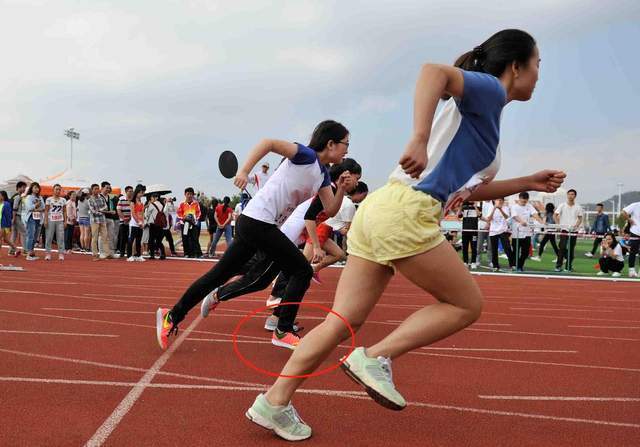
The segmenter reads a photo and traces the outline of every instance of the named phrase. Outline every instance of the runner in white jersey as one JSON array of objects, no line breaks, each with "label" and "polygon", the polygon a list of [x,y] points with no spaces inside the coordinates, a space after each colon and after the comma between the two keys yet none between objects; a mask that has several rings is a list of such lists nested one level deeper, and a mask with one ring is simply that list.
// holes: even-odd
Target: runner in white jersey
[{"label": "runner in white jersey", "polygon": [[65,245],[64,236],[64,232],[66,217],[66,199],[60,196],[62,189],[60,184],[53,185],[53,196],[47,198],[45,202],[44,224],[45,228],[45,247],[46,251],[45,260],[50,260],[51,256],[52,242],[55,235],[56,243],[58,247],[58,254],[59,260],[64,260]]},{"label": "runner in white jersey", "polygon": [[[282,299],[292,302],[298,301],[307,290],[313,272],[309,264],[295,245],[278,228],[291,214],[296,207],[316,194],[320,196],[329,215],[335,215],[341,204],[345,188],[350,182],[348,172],[337,181],[338,191],[334,194],[330,186],[329,174],[325,165],[329,163],[339,163],[347,153],[349,144],[349,132],[343,125],[334,121],[324,121],[315,128],[309,146],[277,140],[263,140],[251,151],[247,160],[236,176],[234,183],[240,189],[246,188],[248,175],[258,161],[271,152],[286,157],[269,180],[245,208],[236,225],[236,237],[223,256],[215,266],[191,285],[172,309],[158,309],[156,316],[157,337],[162,350],[167,348],[169,335],[177,332],[177,326],[191,309],[213,291],[234,276],[260,250],[278,265],[279,269],[292,276]],[[287,347],[296,347],[300,339],[293,329],[294,318],[297,306],[291,305],[282,310],[278,327],[273,334],[273,343]],[[214,299],[211,308],[219,303]]]}]

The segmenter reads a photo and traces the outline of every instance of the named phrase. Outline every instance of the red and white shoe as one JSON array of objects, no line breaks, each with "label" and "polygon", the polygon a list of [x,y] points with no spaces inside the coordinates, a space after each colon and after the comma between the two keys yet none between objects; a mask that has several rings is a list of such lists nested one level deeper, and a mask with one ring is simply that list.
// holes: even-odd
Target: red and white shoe
[{"label": "red and white shoe", "polygon": [[290,349],[295,350],[299,343],[301,339],[297,333],[293,332],[282,332],[277,329],[273,331],[272,342],[273,345]]},{"label": "red and white shoe", "polygon": [[174,324],[172,320],[170,310],[165,308],[158,308],[156,315],[156,320],[157,340],[162,350],[166,350],[169,344],[168,339],[173,332],[176,336],[179,328]]},{"label": "red and white shoe", "polygon": [[322,279],[321,281],[319,273],[318,271],[314,271],[312,278],[312,279],[315,283],[321,285],[322,283]]}]

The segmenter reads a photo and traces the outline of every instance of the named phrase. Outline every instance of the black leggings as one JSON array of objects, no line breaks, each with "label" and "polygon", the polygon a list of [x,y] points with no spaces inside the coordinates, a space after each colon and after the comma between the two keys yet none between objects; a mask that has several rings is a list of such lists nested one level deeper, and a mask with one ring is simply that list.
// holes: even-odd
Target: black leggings
[{"label": "black leggings", "polygon": [[509,241],[508,233],[502,233],[498,235],[490,236],[492,253],[492,265],[494,269],[499,269],[499,264],[498,251],[499,241],[501,242],[505,253],[507,255],[510,267],[514,267],[514,258]]},{"label": "black leggings", "polygon": [[469,244],[471,247],[471,256],[472,262],[476,262],[477,256],[477,232],[463,229],[462,236],[462,248],[463,260],[465,264],[469,264]]},{"label": "black leggings", "polygon": [[[559,252],[556,264],[556,268],[561,268],[563,264],[563,261],[566,261],[566,269],[571,271],[574,258],[575,247],[577,240],[577,236],[569,236],[568,232],[563,230],[560,237]],[[567,244],[570,246],[567,248]]]},{"label": "black leggings", "polygon": [[[300,302],[309,286],[313,271],[310,265],[304,256],[298,249],[275,225],[256,220],[243,214],[239,217],[236,227],[236,240],[229,246],[220,260],[215,266],[192,284],[171,311],[173,320],[176,324],[183,320],[187,313],[209,293],[226,282],[230,278],[241,271],[246,263],[259,251],[263,252],[265,256],[275,264],[273,268],[286,272],[290,277],[282,302]],[[296,305],[282,306],[278,327],[281,331],[292,331],[295,318],[298,309]]]},{"label": "black leggings", "polygon": [[160,257],[165,259],[165,249],[162,241],[164,237],[164,232],[163,228],[155,224],[151,224],[149,228],[150,233],[149,244],[149,254],[151,258],[154,258],[156,250],[160,250]]},{"label": "black leggings", "polygon": [[538,249],[538,256],[541,257],[544,252],[544,249],[548,241],[550,243],[553,249],[556,256],[557,258],[558,254],[558,246],[557,246],[555,234],[550,234],[546,233],[543,238],[539,244]]},{"label": "black leggings", "polygon": [[600,245],[603,239],[604,235],[601,233],[596,233],[596,237],[595,237],[591,252],[592,255],[595,255],[597,249]]},{"label": "black leggings", "polygon": [[117,250],[123,258],[127,252],[128,241],[129,237],[129,223],[120,223],[119,226],[117,245]]},{"label": "black leggings", "polygon": [[143,233],[143,229],[139,227],[130,227],[130,234],[127,247],[127,257],[132,257],[132,251],[134,240],[135,242],[136,256],[140,257],[142,253],[141,246],[141,242]]},{"label": "black leggings", "polygon": [[512,238],[512,249],[514,258],[518,269],[523,270],[525,262],[529,255],[529,251],[531,244],[531,237],[527,237],[523,238]]},{"label": "black leggings", "polygon": [[630,251],[629,252],[628,264],[630,269],[635,267],[636,257],[639,251],[640,245],[640,236],[633,233],[629,233],[632,239],[629,242]]},{"label": "black leggings", "polygon": [[65,227],[65,246],[66,250],[72,250],[73,246],[73,241],[74,225],[72,224],[67,224]]},{"label": "black leggings", "polygon": [[175,253],[175,247],[174,243],[173,236],[170,229],[164,229],[163,232],[164,237],[167,241],[169,245],[170,252],[173,254]]},{"label": "black leggings", "polygon": [[614,259],[610,257],[600,257],[599,262],[600,268],[603,273],[608,273],[609,271],[616,272],[621,272],[624,266],[624,262]]}]

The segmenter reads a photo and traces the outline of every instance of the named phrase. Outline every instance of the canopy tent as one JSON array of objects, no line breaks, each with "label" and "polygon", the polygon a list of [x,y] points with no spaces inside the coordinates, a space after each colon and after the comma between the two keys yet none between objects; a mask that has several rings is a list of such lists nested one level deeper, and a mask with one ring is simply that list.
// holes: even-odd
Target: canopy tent
[{"label": "canopy tent", "polygon": [[20,181],[24,181],[28,185],[34,181],[32,179],[22,174],[20,174],[15,177],[5,181],[4,183],[0,184],[0,190],[6,191],[9,196],[13,195],[16,191],[16,184]]},{"label": "canopy tent", "polygon": [[[72,191],[77,191],[84,188],[89,189],[93,182],[92,182],[70,170],[66,170],[58,174],[45,178],[40,181],[41,189],[41,195],[46,196],[51,196],[53,193],[53,186],[56,184],[60,184],[62,188],[62,196]],[[121,189],[116,187],[112,187],[112,193],[116,195],[121,194]]]}]

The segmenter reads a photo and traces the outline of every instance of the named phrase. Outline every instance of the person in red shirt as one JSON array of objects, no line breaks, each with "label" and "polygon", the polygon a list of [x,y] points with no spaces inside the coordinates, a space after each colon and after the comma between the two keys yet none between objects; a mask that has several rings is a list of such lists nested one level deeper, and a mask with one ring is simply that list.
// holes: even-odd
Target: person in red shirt
[{"label": "person in red shirt", "polygon": [[180,205],[177,211],[177,216],[182,225],[182,238],[184,253],[184,257],[195,258],[196,256],[196,239],[197,235],[195,228],[200,217],[201,213],[199,203],[194,198],[195,191],[192,187],[185,188],[185,200]]},{"label": "person in red shirt", "polygon": [[217,205],[215,209],[215,222],[217,226],[214,237],[209,250],[209,257],[215,257],[217,245],[223,233],[228,247],[232,241],[232,227],[231,223],[233,212],[233,210],[230,206],[230,197],[225,196],[222,203]]}]

